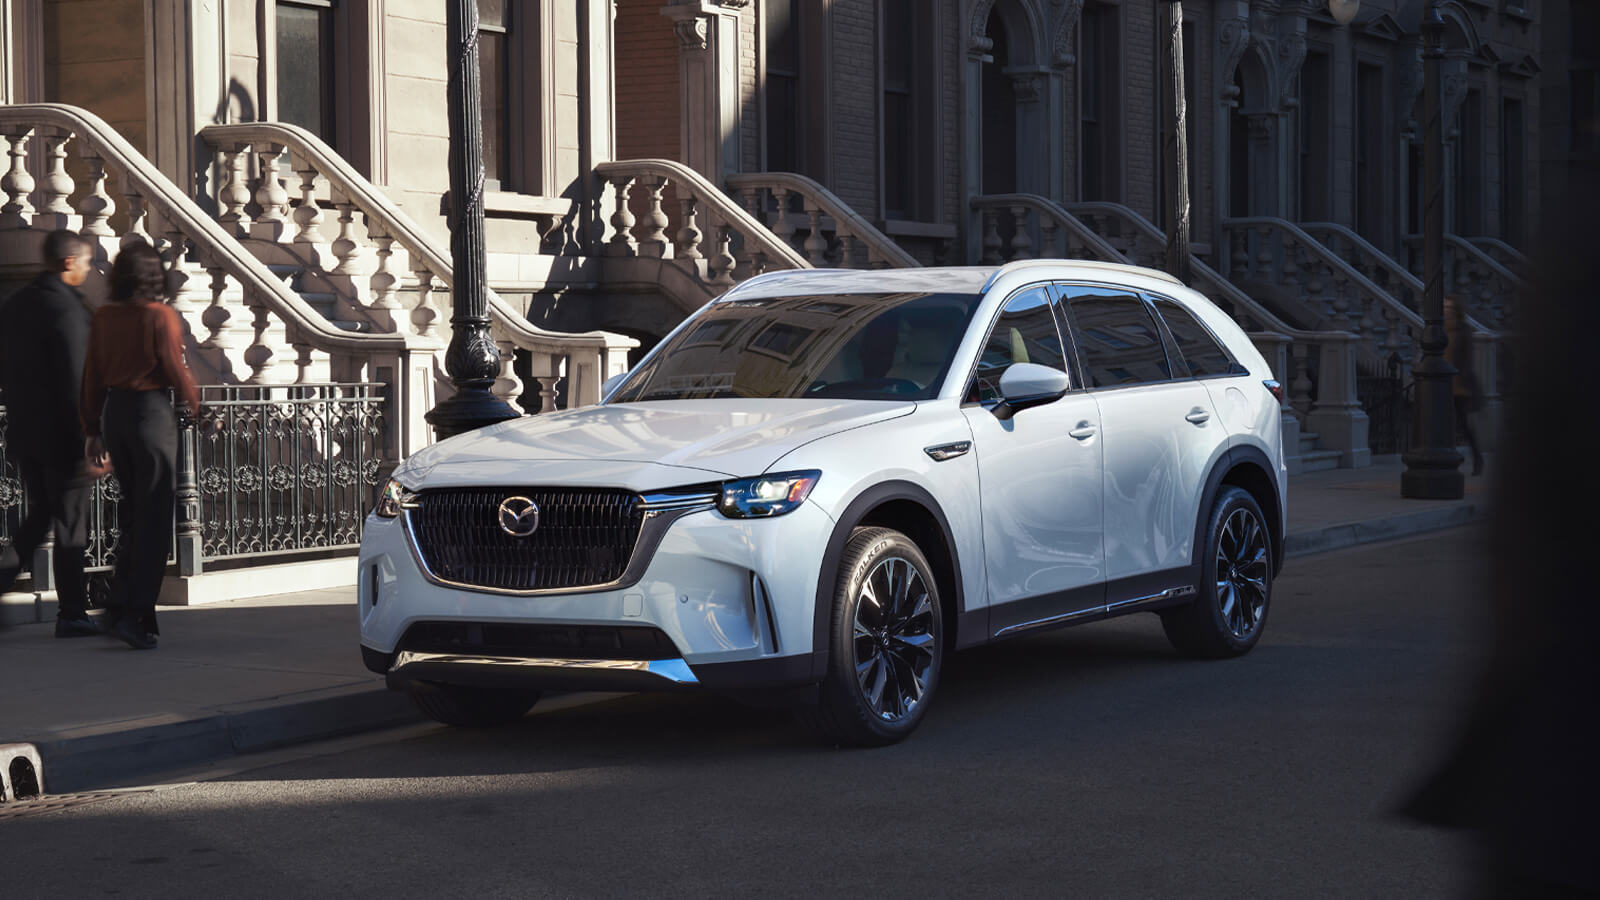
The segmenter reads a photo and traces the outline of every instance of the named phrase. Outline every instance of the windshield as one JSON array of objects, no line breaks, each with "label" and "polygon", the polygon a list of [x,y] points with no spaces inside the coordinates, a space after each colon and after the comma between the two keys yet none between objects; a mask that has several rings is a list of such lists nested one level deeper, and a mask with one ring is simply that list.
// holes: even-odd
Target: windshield
[{"label": "windshield", "polygon": [[676,333],[640,367],[610,399],[614,403],[683,399],[763,398],[931,399],[936,396],[980,296],[975,293],[814,295],[729,301],[714,304]]}]

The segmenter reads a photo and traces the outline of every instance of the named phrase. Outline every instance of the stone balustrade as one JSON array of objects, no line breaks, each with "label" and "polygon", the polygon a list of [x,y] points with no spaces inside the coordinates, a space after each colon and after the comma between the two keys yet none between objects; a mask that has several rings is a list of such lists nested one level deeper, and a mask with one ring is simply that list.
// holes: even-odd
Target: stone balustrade
[{"label": "stone balustrade", "polygon": [[1528,259],[1524,253],[1501,239],[1484,236],[1466,238],[1472,245],[1503,267],[1515,273],[1523,273],[1527,271]]},{"label": "stone balustrade", "polygon": [[646,159],[603,162],[594,168],[610,189],[601,211],[608,212],[604,254],[611,259],[660,260],[716,295],[746,278],[768,271],[812,267],[808,260],[699,173],[673,160]]},{"label": "stone balustrade", "polygon": [[803,253],[812,267],[867,268],[910,267],[921,266],[917,259],[831,192],[812,179],[795,173],[769,172],[736,174],[728,177],[728,186],[752,217],[763,222],[789,246]]},{"label": "stone balustrade", "polygon": [[[319,138],[296,126],[279,123],[244,123],[207,126],[200,135],[221,156],[223,176],[217,189],[219,221],[258,255],[295,274],[301,290],[327,298],[327,314],[334,320],[404,335],[412,345],[437,351],[439,373],[443,373],[442,352],[447,342],[453,270],[446,250]],[[602,381],[626,368],[626,353],[637,341],[607,332],[559,333],[538,328],[491,290],[488,299],[492,336],[500,352],[501,370],[492,390],[519,411],[546,412],[556,408],[556,384],[565,376],[570,405],[598,403]],[[518,352],[529,358],[530,386],[516,373]],[[441,377],[436,387],[447,394],[451,385]]]},{"label": "stone balustrade", "polygon": [[[1484,326],[1497,332],[1504,332],[1512,327],[1512,316],[1516,301],[1525,289],[1525,281],[1511,269],[1499,262],[1475,242],[1447,232],[1444,236],[1443,259],[1446,293],[1465,297],[1469,314]],[[1406,236],[1405,242],[1410,270],[1424,276],[1424,241],[1421,235]]]},{"label": "stone balustrade", "polygon": [[998,264],[1015,259],[1048,258],[1085,259],[1129,263],[1129,258],[1094,230],[1058,205],[1040,195],[1024,193],[976,196],[970,205],[982,218],[982,261],[987,264]]}]

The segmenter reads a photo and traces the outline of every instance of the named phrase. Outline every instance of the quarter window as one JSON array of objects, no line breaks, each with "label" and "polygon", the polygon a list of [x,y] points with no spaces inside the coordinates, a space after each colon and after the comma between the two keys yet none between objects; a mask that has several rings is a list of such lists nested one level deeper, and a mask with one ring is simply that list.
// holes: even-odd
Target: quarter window
[{"label": "quarter window", "polygon": [[1112,289],[1096,287],[1066,286],[1064,292],[1068,298],[1086,374],[1093,387],[1104,387],[1168,381],[1172,376],[1162,339],[1141,297]]},{"label": "quarter window", "polygon": [[1191,377],[1203,377],[1238,373],[1236,364],[1205,327],[1177,302],[1163,297],[1153,298],[1158,313],[1172,335],[1182,361],[1175,361],[1181,372],[1185,364]]},{"label": "quarter window", "polygon": [[1013,296],[1006,304],[996,322],[977,365],[975,389],[979,403],[994,403],[1002,399],[999,385],[1001,377],[1010,366],[1020,363],[1032,363],[1066,371],[1065,354],[1048,293],[1045,288],[1028,288]]}]

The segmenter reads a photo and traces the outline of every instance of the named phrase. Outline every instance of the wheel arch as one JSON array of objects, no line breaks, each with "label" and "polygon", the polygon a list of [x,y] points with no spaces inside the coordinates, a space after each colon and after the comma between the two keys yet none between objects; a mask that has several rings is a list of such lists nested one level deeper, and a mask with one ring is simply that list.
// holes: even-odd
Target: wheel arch
[{"label": "wheel arch", "polygon": [[1266,455],[1254,446],[1236,446],[1229,449],[1218,461],[1209,474],[1196,519],[1193,562],[1198,567],[1202,565],[1205,552],[1205,526],[1218,495],[1225,485],[1242,488],[1254,498],[1267,522],[1275,575],[1281,571],[1284,561],[1285,528],[1277,483],[1271,474],[1273,469]]},{"label": "wheel arch", "polygon": [[838,566],[845,546],[855,528],[866,526],[887,527],[901,532],[918,545],[932,567],[941,598],[947,599],[941,606],[946,649],[955,648],[957,623],[965,607],[959,556],[948,521],[939,504],[927,490],[909,481],[891,481],[874,485],[857,496],[837,519],[820,564],[814,614],[813,641],[815,676],[822,678],[827,661],[828,640]]}]

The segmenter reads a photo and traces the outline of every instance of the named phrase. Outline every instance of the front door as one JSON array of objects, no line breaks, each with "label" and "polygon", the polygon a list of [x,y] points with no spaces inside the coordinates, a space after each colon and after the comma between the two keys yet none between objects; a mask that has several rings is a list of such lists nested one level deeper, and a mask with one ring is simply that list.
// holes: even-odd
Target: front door
[{"label": "front door", "polygon": [[995,322],[978,364],[974,401],[962,408],[972,430],[979,474],[991,634],[999,635],[1099,614],[1103,607],[1104,555],[1101,519],[1102,457],[1099,415],[1095,399],[1080,385],[1055,402],[1024,410],[1005,420],[992,412],[1001,397],[998,383],[1006,368],[1017,363],[1035,363],[1070,372],[1048,289],[1034,285],[1011,296]]}]

